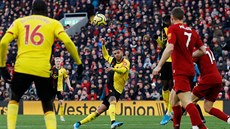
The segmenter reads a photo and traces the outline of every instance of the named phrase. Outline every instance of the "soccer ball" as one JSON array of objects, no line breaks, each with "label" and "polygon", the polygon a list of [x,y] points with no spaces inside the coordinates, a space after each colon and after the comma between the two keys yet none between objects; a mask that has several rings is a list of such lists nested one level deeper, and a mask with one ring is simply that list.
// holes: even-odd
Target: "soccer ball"
[{"label": "soccer ball", "polygon": [[106,21],[106,17],[102,14],[96,14],[93,21],[93,24],[99,26],[103,26],[107,24]]}]

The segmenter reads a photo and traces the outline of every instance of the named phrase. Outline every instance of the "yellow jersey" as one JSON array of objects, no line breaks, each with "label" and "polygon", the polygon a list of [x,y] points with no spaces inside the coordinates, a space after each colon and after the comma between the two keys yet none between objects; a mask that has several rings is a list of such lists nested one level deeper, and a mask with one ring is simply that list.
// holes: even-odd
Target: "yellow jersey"
[{"label": "yellow jersey", "polygon": [[[162,34],[161,38],[159,37],[156,41],[162,49],[162,54],[167,44],[167,36],[168,28],[166,27],[164,27],[163,31],[165,32],[163,33]],[[165,61],[168,62],[172,62],[171,56]]]},{"label": "yellow jersey", "polygon": [[109,56],[109,55],[106,49],[105,45],[103,45],[102,48],[103,55],[105,60],[107,60],[109,64],[111,64],[113,68],[114,73],[113,75],[113,79],[109,81],[113,81],[113,85],[115,90],[121,94],[122,93],[125,86],[125,84],[127,81],[129,77],[130,62],[126,59],[122,58],[124,59],[120,62],[116,62],[116,59],[113,57]]},{"label": "yellow jersey", "polygon": [[8,43],[17,38],[18,52],[16,59],[15,68],[16,72],[22,73],[44,77],[50,77],[50,72],[51,66],[50,61],[53,43],[55,38],[57,38],[64,42],[65,46],[72,56],[78,65],[82,64],[80,59],[76,48],[74,44],[64,30],[63,26],[61,25],[59,21],[40,15],[32,15],[22,18],[16,19],[3,37],[0,44],[0,67],[4,67],[6,64],[6,56],[8,48]]},{"label": "yellow jersey", "polygon": [[63,91],[63,83],[65,82],[62,80],[68,77],[68,75],[65,68],[59,68],[61,69],[53,68],[52,71],[51,76],[53,77],[54,81],[54,86],[57,87],[57,91]]}]

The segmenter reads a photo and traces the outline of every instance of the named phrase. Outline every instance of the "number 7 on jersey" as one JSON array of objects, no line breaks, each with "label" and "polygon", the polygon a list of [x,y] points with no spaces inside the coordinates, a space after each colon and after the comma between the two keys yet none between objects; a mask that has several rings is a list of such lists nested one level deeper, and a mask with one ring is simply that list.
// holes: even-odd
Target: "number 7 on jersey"
[{"label": "number 7 on jersey", "polygon": [[192,33],[190,33],[184,32],[184,35],[188,36],[186,43],[186,47],[188,48],[189,44],[191,39]]}]

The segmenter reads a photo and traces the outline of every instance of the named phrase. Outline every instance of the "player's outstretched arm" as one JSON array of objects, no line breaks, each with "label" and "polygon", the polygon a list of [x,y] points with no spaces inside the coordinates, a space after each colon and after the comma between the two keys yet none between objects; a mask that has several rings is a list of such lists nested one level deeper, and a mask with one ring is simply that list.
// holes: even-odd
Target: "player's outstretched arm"
[{"label": "player's outstretched arm", "polygon": [[66,32],[62,31],[57,37],[64,43],[67,50],[71,55],[77,64],[78,66],[77,72],[78,76],[77,77],[80,81],[82,77],[82,73],[84,69],[82,63],[82,62],[78,53],[78,49],[77,51],[76,47],[70,38],[67,34]]},{"label": "player's outstretched arm", "polygon": [[67,50],[71,55],[77,64],[77,65],[81,65],[82,63],[80,57],[78,53],[78,49],[77,51],[76,47],[70,38],[67,34],[66,32],[62,32],[58,35],[58,39],[60,39],[64,44]]},{"label": "player's outstretched arm", "polygon": [[102,44],[102,53],[105,60],[109,61],[110,55],[109,55],[107,50],[105,46],[105,39],[102,38],[101,40]]}]

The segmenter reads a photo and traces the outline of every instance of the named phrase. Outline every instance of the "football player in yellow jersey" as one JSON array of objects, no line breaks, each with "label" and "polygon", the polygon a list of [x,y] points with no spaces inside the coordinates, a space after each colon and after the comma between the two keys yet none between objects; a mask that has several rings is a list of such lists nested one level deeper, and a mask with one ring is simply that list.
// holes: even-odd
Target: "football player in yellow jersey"
[{"label": "football player in yellow jersey", "polygon": [[47,8],[45,1],[41,0],[34,0],[32,7],[32,15],[23,18],[19,18],[15,20],[11,26],[7,31],[1,40],[0,45],[0,64],[1,70],[5,69],[7,56],[8,44],[15,39],[17,39],[18,51],[15,66],[15,72],[11,84],[11,98],[8,105],[7,118],[7,129],[15,129],[18,111],[18,103],[21,97],[24,93],[30,86],[34,80],[36,87],[38,96],[41,100],[44,113],[45,121],[47,129],[56,129],[56,119],[55,114],[53,111],[53,100],[57,90],[53,88],[51,81],[50,73],[51,66],[50,61],[52,46],[54,42],[54,38],[58,38],[64,43],[66,48],[73,58],[78,65],[78,73],[82,73],[82,63],[79,57],[76,47],[65,31],[61,24],[56,20],[46,17],[48,13]]},{"label": "football player in yellow jersey", "polygon": [[[164,125],[168,123],[171,119],[172,113],[172,107],[169,101],[170,92],[173,86],[172,68],[172,62],[171,57],[169,57],[163,66],[161,70],[161,73],[160,78],[162,81],[162,92],[163,100],[164,100],[166,105],[167,111],[160,123],[160,124]],[[163,19],[163,28],[164,26],[163,30],[162,35],[161,37],[155,36],[156,41],[161,48],[162,48],[161,52],[163,53],[164,49],[166,48],[167,40],[167,33],[168,27],[171,23],[170,22],[170,15],[166,15]]]},{"label": "football player in yellow jersey", "polygon": [[114,49],[112,53],[113,53],[114,57],[109,56],[105,46],[105,40],[103,39],[101,40],[102,44],[102,51],[104,59],[112,66],[109,67],[104,69],[108,72],[108,88],[109,92],[104,99],[102,103],[98,109],[97,110],[97,111],[89,115],[85,118],[83,120],[79,121],[74,124],[74,129],[79,129],[80,125],[84,124],[93,120],[97,117],[102,113],[107,110],[109,111],[109,113],[111,121],[111,129],[115,129],[115,128],[120,126],[123,125],[123,122],[116,122],[115,120],[116,104],[119,99],[121,94],[122,94],[125,84],[127,81],[129,76],[130,62],[126,59],[124,59],[122,49],[118,47]]},{"label": "football player in yellow jersey", "polygon": [[64,90],[63,83],[63,79],[65,79],[65,81],[70,91],[73,91],[73,88],[71,86],[68,74],[67,75],[66,69],[62,67],[61,63],[63,62],[63,59],[59,57],[57,57],[53,60],[55,61],[55,65],[52,69],[52,71],[51,75],[53,79],[53,84],[57,91],[57,97],[59,101],[59,109],[60,119],[61,121],[65,121],[64,116],[64,108],[63,103],[64,99],[62,93],[63,95],[63,88]]}]

